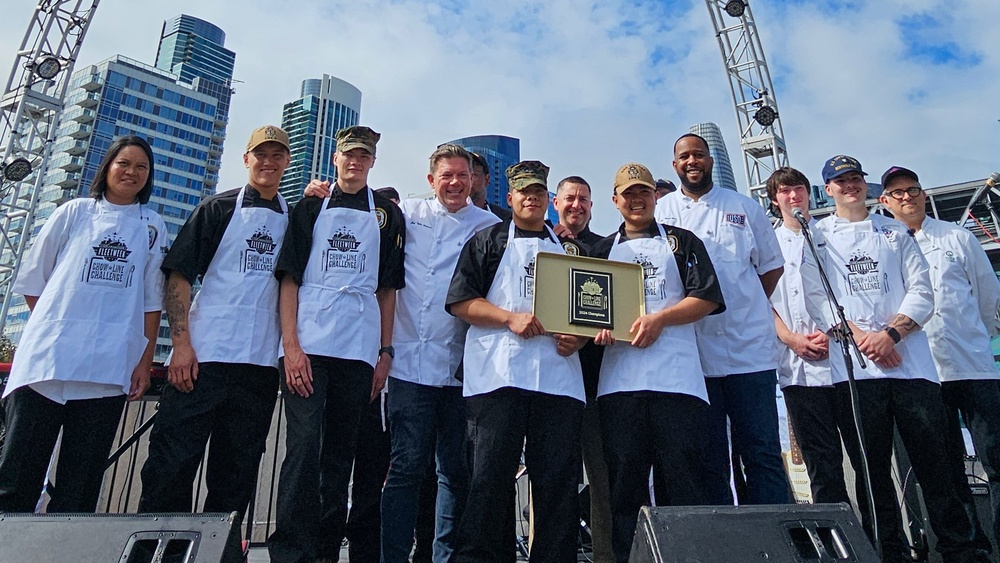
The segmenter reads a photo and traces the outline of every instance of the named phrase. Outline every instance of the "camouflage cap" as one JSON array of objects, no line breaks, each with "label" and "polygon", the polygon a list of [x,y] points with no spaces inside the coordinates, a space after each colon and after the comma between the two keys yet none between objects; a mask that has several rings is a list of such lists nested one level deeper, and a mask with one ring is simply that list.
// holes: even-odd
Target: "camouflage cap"
[{"label": "camouflage cap", "polygon": [[655,190],[656,186],[655,181],[649,169],[643,165],[636,163],[629,163],[620,167],[616,174],[613,187],[613,192],[616,193],[619,188],[624,189],[633,185],[643,185]]},{"label": "camouflage cap", "polygon": [[352,126],[338,131],[335,136],[337,140],[337,151],[342,153],[355,148],[361,148],[366,150],[374,156],[376,152],[376,144],[380,139],[381,135],[370,128],[365,126]]},{"label": "camouflage cap", "polygon": [[514,190],[519,191],[533,185],[538,184],[547,189],[547,177],[550,169],[540,161],[522,161],[508,167],[506,171],[509,186],[509,190]]},{"label": "camouflage cap", "polygon": [[289,139],[288,134],[283,130],[272,125],[265,125],[254,130],[249,138],[245,152],[250,152],[260,145],[266,142],[276,142],[282,145],[290,152]]}]

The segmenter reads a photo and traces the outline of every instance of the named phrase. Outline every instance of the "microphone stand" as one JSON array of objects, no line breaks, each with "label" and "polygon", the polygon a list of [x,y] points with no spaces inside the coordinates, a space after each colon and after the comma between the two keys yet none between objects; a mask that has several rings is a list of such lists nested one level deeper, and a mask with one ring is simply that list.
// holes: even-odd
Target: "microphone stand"
[{"label": "microphone stand", "polygon": [[801,226],[803,234],[817,265],[822,283],[831,308],[836,311],[839,321],[833,332],[839,336],[837,340],[840,344],[841,351],[846,368],[851,401],[851,408],[858,442],[863,481],[866,489],[867,503],[870,513],[873,544],[881,561],[882,553],[878,531],[878,523],[867,455],[865,449],[864,436],[859,408],[859,396],[857,388],[851,352],[855,354],[862,369],[866,369],[865,356],[861,352],[854,338],[846,317],[843,306],[838,302],[812,237],[809,226],[804,217],[797,213],[796,218]]}]

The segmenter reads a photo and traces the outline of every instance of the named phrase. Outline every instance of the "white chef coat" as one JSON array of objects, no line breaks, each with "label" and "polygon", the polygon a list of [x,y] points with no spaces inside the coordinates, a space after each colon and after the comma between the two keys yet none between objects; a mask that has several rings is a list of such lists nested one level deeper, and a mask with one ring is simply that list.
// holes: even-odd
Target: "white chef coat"
[{"label": "white chef coat", "polygon": [[[786,326],[791,332],[804,335],[819,330],[817,324],[808,313],[805,306],[805,297],[800,269],[803,261],[803,253],[811,252],[801,231],[796,232],[781,224],[775,231],[785,261],[783,274],[771,297],[771,305]],[[782,388],[790,385],[805,386],[832,386],[831,370],[828,358],[814,361],[806,360],[797,355],[793,350],[783,344],[779,344],[780,355],[777,373],[779,384]],[[817,221],[811,218],[810,225],[815,225]]]},{"label": "white chef coat", "polygon": [[236,206],[215,254],[202,279],[202,287],[191,304],[189,324],[191,342],[199,362],[225,362],[277,367],[280,326],[278,311],[279,282],[272,273],[288,225],[288,208],[281,196],[277,195],[281,213],[265,207],[243,207],[242,202],[247,189],[245,185],[236,196]]},{"label": "white chef coat", "polygon": [[43,226],[24,260],[11,290],[18,294],[40,296],[23,332],[4,396],[26,384],[51,400],[64,404],[68,400],[96,398],[129,393],[132,372],[140,360],[148,341],[144,335],[144,313],[162,310],[164,278],[160,269],[166,246],[167,229],[161,217],[153,211],[138,204],[122,206],[91,198],[77,198],[57,208]]},{"label": "white chef coat", "polygon": [[393,338],[395,353],[389,377],[418,384],[433,386],[459,386],[463,384],[453,377],[462,359],[467,323],[447,313],[444,306],[453,272],[465,243],[477,232],[500,221],[493,213],[470,204],[451,214],[436,198],[431,200],[417,199],[404,200],[400,205],[406,220],[406,249],[404,263],[405,287],[397,292]]},{"label": "white chef coat", "polygon": [[[581,365],[578,354],[574,353],[567,357],[559,355],[555,338],[547,334],[525,339],[518,336],[505,327],[489,327],[471,326],[467,331],[464,355],[464,380],[463,395],[467,397],[491,392],[504,387],[510,387],[569,397],[585,402],[585,395]],[[539,251],[566,253],[551,229],[546,226],[549,239],[530,237],[515,238],[515,223],[510,221],[507,243],[494,279],[486,298],[492,304],[515,313],[523,313],[532,311],[535,257]]]},{"label": "white chef coat", "polygon": [[731,190],[715,187],[695,201],[679,190],[666,195],[657,202],[656,222],[677,226],[692,231],[703,241],[717,273],[727,308],[723,313],[706,317],[696,322],[695,326],[702,364],[706,377],[721,377],[732,374],[752,373],[776,368],[778,356],[777,338],[770,304],[758,276],[782,267],[784,260],[772,227],[762,207],[750,198]]},{"label": "white chef coat", "polygon": [[[932,315],[934,304],[927,264],[916,242],[903,224],[880,215],[869,215],[865,220],[853,222],[832,215],[817,222],[812,232],[837,299],[844,308],[847,319],[865,331],[874,332],[884,330],[897,314],[904,314],[922,327]],[[902,360],[898,367],[884,370],[868,359],[865,370],[855,361],[855,376],[858,380],[883,378],[906,379],[923,379],[937,383],[938,379],[925,332],[919,329],[906,336],[895,348]],[[836,315],[827,301],[816,264],[810,253],[804,253],[802,272],[807,310],[820,327],[827,331],[838,323]],[[848,380],[842,355],[835,353],[830,356],[834,383]]]},{"label": "white chef coat", "polygon": [[941,382],[949,381],[999,378],[990,344],[990,338],[1000,332],[996,317],[1000,301],[1000,285],[989,259],[976,238],[971,232],[954,224],[927,217],[914,236],[930,267],[930,277],[934,295],[934,313],[924,326]]},{"label": "white chef coat", "polygon": [[[636,348],[629,342],[619,341],[605,349],[599,378],[598,397],[618,392],[643,391],[669,392],[694,396],[708,403],[707,389],[699,357],[694,327],[691,323],[664,327],[658,338],[645,349]],[[685,298],[686,293],[671,246],[662,225],[657,224],[660,236],[621,241],[621,233],[616,234],[615,242],[608,256],[609,260],[637,263],[644,265],[644,300],[647,314],[656,313],[675,305]]]}]

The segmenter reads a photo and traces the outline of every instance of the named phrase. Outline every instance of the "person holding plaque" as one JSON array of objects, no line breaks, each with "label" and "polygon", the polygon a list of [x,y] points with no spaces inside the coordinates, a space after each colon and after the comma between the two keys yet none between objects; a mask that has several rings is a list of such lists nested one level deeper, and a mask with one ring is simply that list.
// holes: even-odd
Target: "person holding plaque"
[{"label": "person holding plaque", "polygon": [[674,505],[703,505],[708,501],[704,479],[707,469],[701,438],[708,416],[708,396],[692,322],[725,310],[723,295],[714,268],[703,243],[690,231],[654,222],[656,189],[652,173],[642,164],[629,163],[617,170],[612,198],[624,221],[616,233],[595,244],[593,256],[642,265],[646,314],[636,319],[630,330],[635,339],[630,343],[615,340],[608,329],[600,331],[594,343],[606,345],[597,392],[599,412],[611,489],[613,551],[617,562],[628,562],[639,508],[649,504],[648,476],[654,462],[664,470],[665,491],[658,493]]},{"label": "person holding plaque", "polygon": [[581,248],[571,240],[560,240],[544,222],[549,200],[546,184],[549,167],[537,161],[523,161],[506,169],[513,219],[482,230],[464,245],[446,299],[445,309],[471,325],[466,337],[464,356],[464,389],[469,419],[471,473],[467,504],[458,531],[458,548],[451,562],[501,561],[508,553],[504,523],[511,515],[501,507],[506,507],[523,446],[535,508],[532,561],[576,561],[578,516],[577,490],[580,467],[579,435],[585,396],[581,367],[576,352],[587,339],[569,335],[549,335],[532,312],[535,258],[538,251],[581,254]]}]

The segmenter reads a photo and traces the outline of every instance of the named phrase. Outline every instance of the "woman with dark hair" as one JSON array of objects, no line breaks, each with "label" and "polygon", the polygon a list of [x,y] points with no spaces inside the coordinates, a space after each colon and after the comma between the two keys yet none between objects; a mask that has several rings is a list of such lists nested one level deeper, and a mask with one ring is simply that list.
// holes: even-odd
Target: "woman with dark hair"
[{"label": "woman with dark hair", "polygon": [[126,398],[136,401],[147,389],[162,305],[163,277],[159,270],[168,234],[161,216],[141,205],[149,201],[153,175],[152,152],[146,140],[129,135],[114,142],[99,167],[88,198],[77,198],[57,208],[45,223],[24,260],[12,290],[23,295],[31,311],[17,350],[4,395],[8,399],[6,444],[0,457],[0,512],[33,512],[42,489],[47,469],[60,429],[63,433],[58,459],[56,482],[47,511],[51,512],[94,512],[98,501],[106,462]]}]

